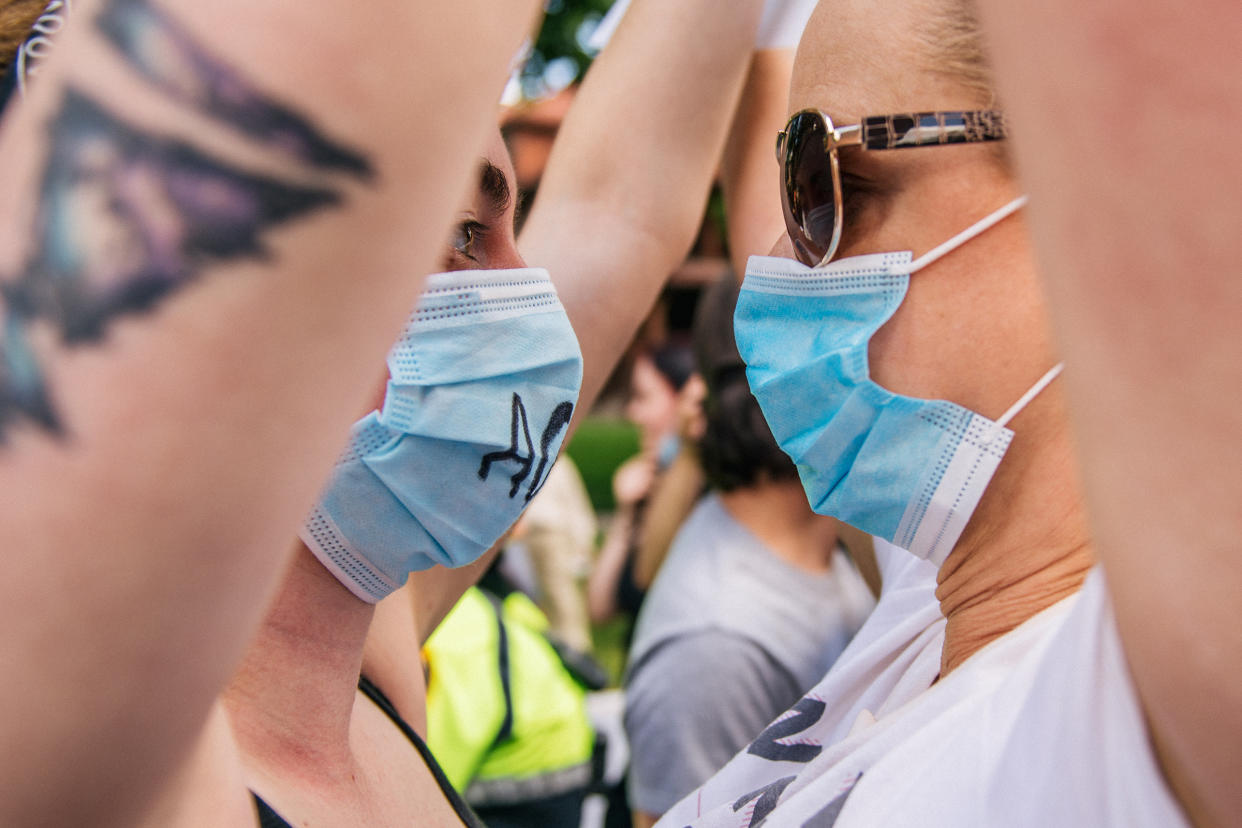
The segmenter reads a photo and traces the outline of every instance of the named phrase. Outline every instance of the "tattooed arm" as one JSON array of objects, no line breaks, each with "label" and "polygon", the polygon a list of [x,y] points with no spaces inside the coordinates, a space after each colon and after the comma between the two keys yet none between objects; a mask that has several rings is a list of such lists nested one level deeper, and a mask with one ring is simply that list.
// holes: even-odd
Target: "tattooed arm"
[{"label": "tattooed arm", "polygon": [[684,257],[692,244],[750,58],[762,4],[754,0],[732,4],[727,15],[711,0],[635,0],[610,43],[592,67],[559,134],[537,198],[518,242],[527,261],[549,269],[576,330],[592,332],[582,339],[584,375],[578,411],[587,410],[669,274]]},{"label": "tattooed arm", "polygon": [[227,679],[281,572],[287,541],[322,482],[383,357],[434,260],[490,119],[509,56],[532,20],[535,2],[495,4],[474,0],[445,3],[371,3],[106,0],[77,9],[64,41],[0,136],[0,641],[0,745],[0,824],[130,824],[177,779],[201,734],[214,696]]}]

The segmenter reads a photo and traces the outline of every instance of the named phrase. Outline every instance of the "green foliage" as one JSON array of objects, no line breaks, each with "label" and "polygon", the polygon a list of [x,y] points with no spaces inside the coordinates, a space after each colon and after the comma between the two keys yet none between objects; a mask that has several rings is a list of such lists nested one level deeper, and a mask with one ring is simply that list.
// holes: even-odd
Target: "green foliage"
[{"label": "green foliage", "polygon": [[589,416],[580,423],[566,451],[580,471],[592,505],[597,513],[607,513],[615,509],[612,487],[612,476],[621,463],[639,452],[638,428],[626,420]]},{"label": "green foliage", "polygon": [[522,94],[528,98],[536,98],[581,79],[594,56],[594,52],[586,47],[585,42],[599,21],[612,5],[613,0],[546,0],[544,20],[529,59],[521,73]]}]

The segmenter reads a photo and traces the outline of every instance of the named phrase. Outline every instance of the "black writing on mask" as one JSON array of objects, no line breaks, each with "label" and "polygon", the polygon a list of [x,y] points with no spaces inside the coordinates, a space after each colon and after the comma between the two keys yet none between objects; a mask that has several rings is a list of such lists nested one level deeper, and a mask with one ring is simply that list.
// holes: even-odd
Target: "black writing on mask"
[{"label": "black writing on mask", "polygon": [[[501,462],[515,462],[519,468],[510,478],[511,485],[508,497],[515,498],[525,480],[530,479],[524,500],[529,502],[543,485],[550,470],[555,453],[551,451],[552,444],[570,422],[574,408],[573,403],[566,401],[555,406],[540,439],[538,453],[532,439],[526,407],[519,394],[515,392],[512,398],[512,412],[510,448],[504,451],[487,453],[482,459],[477,476],[482,480],[487,480],[493,464]],[[536,467],[536,454],[539,462]]]}]

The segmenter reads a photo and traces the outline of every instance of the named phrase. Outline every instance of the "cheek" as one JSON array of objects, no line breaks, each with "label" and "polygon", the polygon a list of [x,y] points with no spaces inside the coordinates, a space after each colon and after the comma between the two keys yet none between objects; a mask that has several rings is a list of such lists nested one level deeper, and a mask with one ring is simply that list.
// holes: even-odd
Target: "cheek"
[{"label": "cheek", "polygon": [[386,393],[388,378],[388,373],[386,367],[378,378],[371,395],[369,404],[364,410],[359,413],[359,419],[369,413],[382,407]]},{"label": "cheek", "polygon": [[770,256],[791,259],[796,258],[794,247],[788,235],[782,234],[776,241],[769,253]]},{"label": "cheek", "polygon": [[653,427],[662,433],[674,430],[677,424],[679,408],[679,401],[677,395],[663,394],[653,408]]},{"label": "cheek", "polygon": [[677,410],[676,399],[668,395],[653,393],[644,393],[631,398],[626,410],[627,417],[646,431],[659,434],[672,426],[675,422]]},{"label": "cheek", "polygon": [[1027,278],[1010,271],[983,268],[957,271],[932,267],[913,275],[908,295],[895,314],[873,337],[869,349],[872,378],[882,386],[897,393],[927,399],[947,399],[990,417],[997,417],[1055,362],[1042,297],[1034,277]]}]

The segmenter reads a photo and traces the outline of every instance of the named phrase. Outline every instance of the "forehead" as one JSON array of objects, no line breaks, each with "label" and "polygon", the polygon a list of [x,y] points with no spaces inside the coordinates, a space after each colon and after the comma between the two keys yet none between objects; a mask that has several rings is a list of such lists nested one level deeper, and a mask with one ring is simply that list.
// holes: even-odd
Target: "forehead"
[{"label": "forehead", "polygon": [[946,74],[935,71],[928,31],[935,19],[938,0],[821,0],[809,21],[797,53],[791,84],[789,112],[815,107],[828,113],[837,124],[856,123],[862,116],[941,109],[973,108],[973,94]]}]

